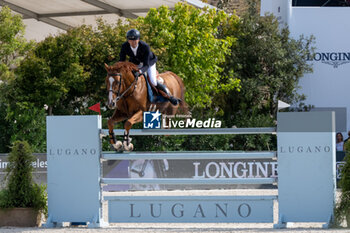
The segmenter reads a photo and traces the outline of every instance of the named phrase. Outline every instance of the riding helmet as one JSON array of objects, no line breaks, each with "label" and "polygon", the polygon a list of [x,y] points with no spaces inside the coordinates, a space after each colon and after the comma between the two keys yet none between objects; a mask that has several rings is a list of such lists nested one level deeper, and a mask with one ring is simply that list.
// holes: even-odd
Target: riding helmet
[{"label": "riding helmet", "polygon": [[127,39],[130,40],[136,40],[140,39],[140,33],[139,31],[135,29],[132,29],[128,31],[126,35]]}]

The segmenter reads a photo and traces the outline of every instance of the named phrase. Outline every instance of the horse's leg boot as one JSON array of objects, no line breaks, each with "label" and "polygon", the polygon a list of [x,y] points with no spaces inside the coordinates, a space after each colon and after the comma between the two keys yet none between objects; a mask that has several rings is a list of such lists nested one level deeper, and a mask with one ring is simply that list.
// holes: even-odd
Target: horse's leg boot
[{"label": "horse's leg boot", "polygon": [[163,91],[164,94],[165,92],[166,96],[163,95],[166,98],[175,106],[180,102],[180,99],[178,99],[172,96],[169,90],[165,85],[160,83],[161,82],[157,82],[157,86],[156,86],[161,92],[160,91],[161,95]]},{"label": "horse's leg boot", "polygon": [[109,132],[109,136],[110,142],[112,145],[116,143],[116,138],[114,132],[112,131],[113,132]]}]

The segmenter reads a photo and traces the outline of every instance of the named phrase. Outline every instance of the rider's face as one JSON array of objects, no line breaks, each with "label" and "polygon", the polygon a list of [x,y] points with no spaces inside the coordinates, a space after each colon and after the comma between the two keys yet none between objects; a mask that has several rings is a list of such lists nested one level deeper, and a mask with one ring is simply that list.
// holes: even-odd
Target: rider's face
[{"label": "rider's face", "polygon": [[132,48],[136,48],[139,42],[139,38],[138,40],[128,40],[128,42]]}]

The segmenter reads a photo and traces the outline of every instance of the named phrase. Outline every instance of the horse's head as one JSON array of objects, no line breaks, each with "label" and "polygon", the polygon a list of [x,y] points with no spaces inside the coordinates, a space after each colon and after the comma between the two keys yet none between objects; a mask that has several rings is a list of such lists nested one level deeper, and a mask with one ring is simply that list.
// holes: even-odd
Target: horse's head
[{"label": "horse's head", "polygon": [[115,109],[117,106],[117,102],[124,97],[127,92],[132,90],[132,87],[136,85],[136,80],[132,72],[137,70],[137,66],[129,62],[119,62],[111,66],[106,65],[108,64],[104,64],[107,72],[106,81],[106,85],[108,93],[108,102],[107,106],[111,109]]}]

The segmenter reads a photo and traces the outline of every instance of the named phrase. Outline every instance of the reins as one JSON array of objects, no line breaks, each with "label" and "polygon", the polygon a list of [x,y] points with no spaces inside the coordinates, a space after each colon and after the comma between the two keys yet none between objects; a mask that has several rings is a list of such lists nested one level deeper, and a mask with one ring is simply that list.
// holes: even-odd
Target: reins
[{"label": "reins", "polygon": [[111,76],[120,76],[120,80],[118,90],[116,93],[113,89],[108,91],[111,92],[112,92],[118,96],[114,99],[115,103],[116,103],[121,99],[122,99],[127,92],[134,86],[136,86],[135,87],[130,95],[132,95],[135,90],[137,86],[138,77],[136,76],[134,79],[134,80],[126,90],[121,94],[120,95],[121,84],[123,79],[122,78],[122,74],[120,73],[114,73],[110,74],[107,75]]}]

